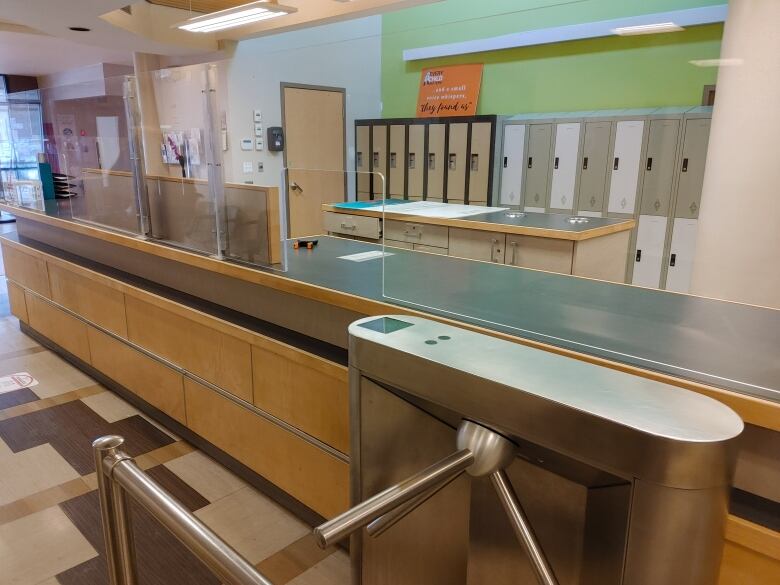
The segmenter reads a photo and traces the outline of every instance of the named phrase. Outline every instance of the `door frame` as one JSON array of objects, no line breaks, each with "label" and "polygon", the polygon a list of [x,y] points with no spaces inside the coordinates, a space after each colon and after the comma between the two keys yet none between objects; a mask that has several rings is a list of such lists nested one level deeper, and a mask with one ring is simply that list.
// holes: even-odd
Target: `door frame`
[{"label": "door frame", "polygon": [[[282,152],[283,156],[283,168],[287,169],[287,129],[286,120],[285,97],[284,93],[286,88],[313,90],[336,92],[342,94],[342,108],[343,126],[342,131],[343,153],[344,193],[344,200],[348,201],[348,183],[347,179],[348,165],[347,155],[348,151],[347,139],[346,88],[290,82],[280,82],[280,94],[281,112],[283,133],[285,142],[285,147]],[[288,234],[290,229],[289,200],[289,194],[285,193],[287,204],[287,212]],[[287,185],[285,180],[285,188],[290,189]]]}]

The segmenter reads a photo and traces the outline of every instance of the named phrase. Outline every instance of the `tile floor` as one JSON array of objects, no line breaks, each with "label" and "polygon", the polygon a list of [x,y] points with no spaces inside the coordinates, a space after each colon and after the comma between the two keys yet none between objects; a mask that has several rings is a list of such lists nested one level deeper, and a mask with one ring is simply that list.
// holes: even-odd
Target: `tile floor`
[{"label": "tile floor", "polygon": [[[140,466],[264,573],[276,585],[349,585],[349,557],[340,550],[321,551],[310,536],[310,528],[245,482],[19,331],[18,322],[9,314],[5,281],[0,259],[0,377],[26,370],[39,382],[37,386],[0,394],[0,584],[5,585],[107,585],[107,579],[90,441],[103,434],[115,433],[125,436],[128,449]],[[142,509],[132,506],[140,585],[219,585],[219,580]]]}]

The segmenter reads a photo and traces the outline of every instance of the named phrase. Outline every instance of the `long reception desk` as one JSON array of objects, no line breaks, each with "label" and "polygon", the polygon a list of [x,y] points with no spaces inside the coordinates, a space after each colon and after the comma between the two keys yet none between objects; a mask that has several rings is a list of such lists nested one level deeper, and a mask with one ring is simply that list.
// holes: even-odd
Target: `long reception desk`
[{"label": "long reception desk", "polygon": [[[350,427],[347,369],[348,325],[359,318],[383,314],[420,316],[628,374],[630,379],[659,381],[710,396],[731,407],[747,423],[738,458],[719,584],[727,585],[768,583],[780,578],[780,464],[776,455],[780,446],[780,311],[489,263],[395,249],[383,258],[381,245],[324,235],[313,250],[288,248],[286,272],[228,262],[50,214],[0,205],[18,218],[18,233],[0,238],[12,310],[28,332],[177,431],[313,523],[338,515],[349,507]],[[368,254],[368,261],[354,261],[354,254]]]}]

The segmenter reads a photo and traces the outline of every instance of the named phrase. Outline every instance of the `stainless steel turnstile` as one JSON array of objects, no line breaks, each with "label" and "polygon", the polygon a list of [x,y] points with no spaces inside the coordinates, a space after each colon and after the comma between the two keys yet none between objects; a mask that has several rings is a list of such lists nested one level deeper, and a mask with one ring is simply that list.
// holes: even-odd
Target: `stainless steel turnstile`
[{"label": "stainless steel turnstile", "polygon": [[575,585],[715,585],[720,562],[728,495],[742,422],[733,411],[708,397],[648,379],[419,318],[402,316],[365,318],[350,325],[350,374],[352,430],[352,509],[314,530],[323,547],[352,534],[353,585],[513,585],[524,583]]}]

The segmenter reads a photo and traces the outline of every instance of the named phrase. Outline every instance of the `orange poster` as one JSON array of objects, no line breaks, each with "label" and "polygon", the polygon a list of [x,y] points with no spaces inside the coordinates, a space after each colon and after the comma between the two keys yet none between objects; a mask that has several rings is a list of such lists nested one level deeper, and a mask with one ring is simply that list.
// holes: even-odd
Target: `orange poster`
[{"label": "orange poster", "polygon": [[483,69],[483,64],[471,64],[454,66],[429,68],[422,70],[417,110],[417,117],[476,116]]}]

